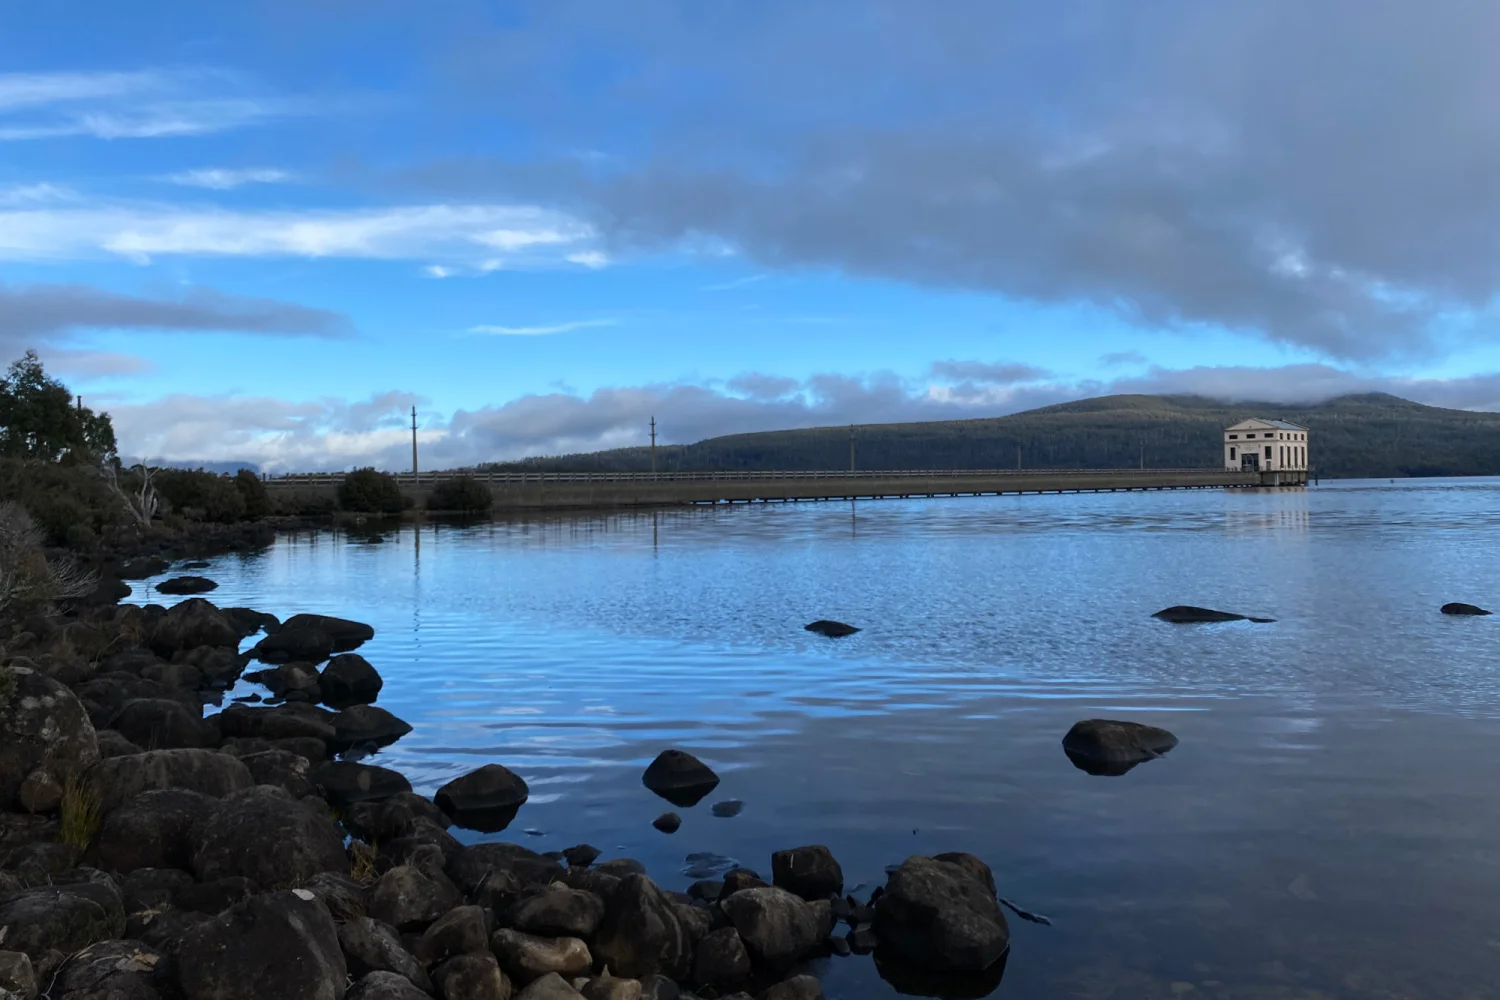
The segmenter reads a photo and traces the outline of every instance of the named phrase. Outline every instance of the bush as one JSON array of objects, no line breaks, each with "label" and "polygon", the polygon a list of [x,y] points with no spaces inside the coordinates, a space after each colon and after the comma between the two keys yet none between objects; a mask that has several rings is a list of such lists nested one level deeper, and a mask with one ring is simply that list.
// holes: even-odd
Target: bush
[{"label": "bush", "polygon": [[104,479],[95,468],[84,465],[65,465],[44,461],[20,459],[0,459],[0,497],[15,501],[33,513],[34,522],[44,535],[46,545],[67,546],[81,534],[71,529],[78,527],[94,535],[104,535],[130,520],[119,497],[110,491]]},{"label": "bush", "polygon": [[428,510],[468,513],[482,513],[488,511],[493,503],[493,496],[488,486],[469,476],[458,476],[443,481],[433,490],[427,502]]},{"label": "bush", "polygon": [[185,514],[190,510],[198,512],[203,520],[219,523],[228,523],[240,520],[246,516],[247,505],[237,482],[216,474],[200,470],[163,469],[156,473],[154,481],[159,494],[169,503],[172,509]]},{"label": "bush", "polygon": [[244,504],[245,518],[259,518],[270,514],[272,509],[271,501],[265,485],[255,473],[248,469],[239,469],[233,480],[234,485],[239,492]]},{"label": "bush", "polygon": [[362,468],[347,474],[338,489],[338,504],[345,511],[367,513],[398,513],[407,507],[407,503],[394,477],[371,468]]},{"label": "bush", "polygon": [[278,490],[274,497],[273,510],[281,514],[295,516],[321,516],[334,514],[338,508],[338,503],[334,498],[315,491],[291,490]]}]

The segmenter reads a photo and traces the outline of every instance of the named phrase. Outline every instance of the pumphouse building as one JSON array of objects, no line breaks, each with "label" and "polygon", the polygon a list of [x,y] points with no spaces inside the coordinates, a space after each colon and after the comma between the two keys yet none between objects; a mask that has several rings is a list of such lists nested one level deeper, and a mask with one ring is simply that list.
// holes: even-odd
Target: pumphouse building
[{"label": "pumphouse building", "polygon": [[1307,482],[1310,466],[1308,446],[1308,428],[1287,421],[1261,418],[1249,418],[1226,428],[1224,432],[1224,467],[1227,471],[1260,472],[1263,485],[1301,485]]}]

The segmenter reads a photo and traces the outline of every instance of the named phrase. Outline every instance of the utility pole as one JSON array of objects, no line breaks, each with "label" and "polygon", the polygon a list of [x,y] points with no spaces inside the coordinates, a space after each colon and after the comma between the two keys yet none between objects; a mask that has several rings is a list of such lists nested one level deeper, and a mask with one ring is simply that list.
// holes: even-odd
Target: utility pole
[{"label": "utility pole", "polygon": [[849,440],[850,448],[850,469],[851,473],[855,471],[856,466],[855,461],[855,432],[854,425],[850,424],[850,436]]},{"label": "utility pole", "polygon": [[650,421],[650,432],[651,448],[650,452],[651,464],[651,472],[656,475],[657,469],[656,430],[656,422],[653,415]]},{"label": "utility pole", "polygon": [[1144,471],[1144,442],[1142,442],[1140,448],[1140,469]]},{"label": "utility pole", "polygon": [[1018,443],[1016,447],[1016,467],[1018,471],[1022,469],[1022,452],[1021,445]]},{"label": "utility pole", "polygon": [[76,406],[77,410],[81,415],[82,407],[82,399],[80,394],[76,398]]},{"label": "utility pole", "polygon": [[412,470],[414,477],[418,472],[418,455],[417,434],[416,407],[413,406],[411,412],[412,450]]}]

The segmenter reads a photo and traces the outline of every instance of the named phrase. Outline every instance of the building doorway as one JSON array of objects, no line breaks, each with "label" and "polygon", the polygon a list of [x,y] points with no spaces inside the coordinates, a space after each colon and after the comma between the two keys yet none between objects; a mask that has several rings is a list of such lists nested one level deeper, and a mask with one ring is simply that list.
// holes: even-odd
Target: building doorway
[{"label": "building doorway", "polygon": [[1260,457],[1258,453],[1248,451],[1242,454],[1241,465],[1242,471],[1254,471],[1258,472],[1260,468]]}]

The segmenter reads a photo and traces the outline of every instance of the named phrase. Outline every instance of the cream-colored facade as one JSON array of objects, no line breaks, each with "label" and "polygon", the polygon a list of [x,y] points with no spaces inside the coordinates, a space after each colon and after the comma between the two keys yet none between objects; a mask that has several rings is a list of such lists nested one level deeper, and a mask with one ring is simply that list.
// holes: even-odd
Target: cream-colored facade
[{"label": "cream-colored facade", "polygon": [[1285,421],[1255,418],[1239,422],[1224,431],[1224,468],[1236,470],[1270,472],[1305,472],[1309,469],[1308,428]]}]

